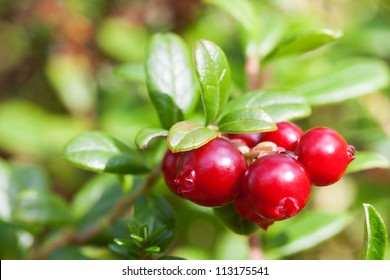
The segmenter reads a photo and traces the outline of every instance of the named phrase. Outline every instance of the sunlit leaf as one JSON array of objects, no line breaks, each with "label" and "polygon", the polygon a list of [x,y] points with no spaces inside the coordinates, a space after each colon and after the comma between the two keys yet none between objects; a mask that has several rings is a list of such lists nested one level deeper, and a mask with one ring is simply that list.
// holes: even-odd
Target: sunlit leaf
[{"label": "sunlit leaf", "polygon": [[356,159],[351,162],[348,167],[347,172],[350,173],[376,168],[384,168],[389,169],[390,167],[390,160],[385,156],[381,154],[372,152],[362,151],[358,151],[356,154]]},{"label": "sunlit leaf", "polygon": [[164,137],[168,135],[168,131],[164,129],[154,128],[144,128],[139,131],[136,136],[135,141],[136,145],[139,149],[144,150],[152,140],[158,137]]}]

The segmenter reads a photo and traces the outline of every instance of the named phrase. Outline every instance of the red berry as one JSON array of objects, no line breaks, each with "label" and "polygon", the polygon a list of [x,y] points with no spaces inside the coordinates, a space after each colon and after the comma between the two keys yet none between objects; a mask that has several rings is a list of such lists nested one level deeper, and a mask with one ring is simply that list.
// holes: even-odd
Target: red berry
[{"label": "red berry", "polygon": [[242,218],[252,222],[258,224],[262,229],[267,230],[269,226],[273,224],[274,222],[273,220],[269,220],[262,217],[255,213],[254,211],[245,200],[240,197],[233,204],[236,211],[240,216]]},{"label": "red berry", "polygon": [[257,145],[260,141],[261,137],[261,133],[249,133],[245,134],[228,134],[227,136],[229,139],[236,140],[240,141],[250,148],[251,148]]},{"label": "red berry", "polygon": [[278,122],[277,125],[277,130],[268,132],[262,133],[261,142],[268,141],[275,143],[277,146],[285,148],[288,151],[295,151],[299,139],[303,133],[302,129],[294,123],[290,122]]},{"label": "red berry", "polygon": [[299,142],[297,150],[298,159],[305,167],[309,174],[313,184],[319,186],[326,186],[337,182],[343,175],[347,168],[349,163],[355,158],[355,150],[353,146],[348,145],[344,139],[335,131],[326,127],[316,127],[318,128],[313,128],[304,133]]},{"label": "red berry", "polygon": [[[176,176],[174,180],[174,188],[170,187],[178,194],[197,204],[204,206],[217,207],[232,203],[238,195],[239,191],[239,182],[247,167],[247,163],[245,158],[235,146],[227,140],[221,138],[217,138],[197,149],[191,150],[186,152],[182,152],[177,161],[176,172]],[[173,171],[163,173],[167,181],[171,181]]]},{"label": "red berry", "polygon": [[175,194],[183,198],[182,194],[177,192],[178,187],[175,183],[174,180],[176,179],[177,173],[177,164],[180,157],[182,153],[174,153],[169,150],[168,149],[164,156],[162,162],[162,166],[161,166],[164,177],[165,182],[171,191]]},{"label": "red berry", "polygon": [[295,215],[303,209],[308,202],[311,190],[311,182],[308,174],[302,164],[296,160],[286,155],[278,154],[274,154],[259,158],[253,164],[249,166],[242,180],[242,194],[243,198],[256,213],[266,219],[276,221],[286,219]]}]

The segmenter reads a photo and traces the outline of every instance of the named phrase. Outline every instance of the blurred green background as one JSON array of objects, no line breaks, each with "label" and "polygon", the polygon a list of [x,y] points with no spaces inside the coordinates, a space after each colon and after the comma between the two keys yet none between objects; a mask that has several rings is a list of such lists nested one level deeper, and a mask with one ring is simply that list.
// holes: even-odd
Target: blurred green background
[{"label": "blurred green background", "polygon": [[[108,175],[102,175],[96,180],[93,173],[77,169],[64,160],[62,153],[67,141],[81,132],[89,130],[102,130],[133,147],[135,135],[140,128],[159,126],[158,117],[150,101],[146,90],[143,64],[149,39],[156,32],[173,31],[182,36],[191,48],[197,39],[210,39],[224,50],[231,66],[233,82],[232,96],[247,91],[245,72],[245,54],[241,41],[241,27],[230,15],[214,6],[198,0],[0,0],[0,255],[1,259],[28,258],[31,246],[42,243],[65,224],[69,204],[85,184],[118,184]],[[266,17],[270,11],[287,22],[291,33],[327,28],[342,30],[344,35],[338,42],[307,55],[275,61],[262,70],[269,87],[289,88],[306,77],[315,76],[330,69],[341,60],[357,57],[378,58],[390,65],[390,5],[388,0],[317,0],[250,1],[260,12],[260,17]],[[273,250],[272,243],[277,241],[278,229],[276,225],[263,238],[263,247],[269,258],[310,259],[359,259],[363,237],[363,202],[372,203],[390,226],[390,173],[388,169],[373,169],[346,176],[334,186],[315,189],[307,210],[325,212],[327,216],[348,217],[348,222],[339,221],[329,238],[310,246],[310,239],[301,241],[307,245],[297,249]],[[312,116],[297,122],[304,130],[320,124],[334,128],[359,150],[374,151],[390,158],[390,87],[382,91],[338,104],[314,108]],[[248,259],[247,239],[226,230],[209,210],[179,200],[169,193],[161,181],[153,191],[166,197],[175,209],[177,229],[176,240],[171,249],[171,254],[190,259]],[[53,223],[42,225],[39,218],[47,212],[30,212],[28,208],[22,210],[23,200],[7,204],[4,189],[16,188],[20,185],[44,186],[61,201],[50,202],[53,209],[64,208],[64,215],[52,217]],[[126,235],[126,214],[123,219],[97,239],[84,244],[65,247],[51,252],[49,259],[88,258],[96,259],[117,258],[105,247],[114,237]],[[120,194],[107,188],[99,194],[86,193],[84,197],[102,203],[99,216],[110,210]],[[295,217],[290,222],[297,223],[301,218]],[[310,232],[304,225],[302,231]]]}]

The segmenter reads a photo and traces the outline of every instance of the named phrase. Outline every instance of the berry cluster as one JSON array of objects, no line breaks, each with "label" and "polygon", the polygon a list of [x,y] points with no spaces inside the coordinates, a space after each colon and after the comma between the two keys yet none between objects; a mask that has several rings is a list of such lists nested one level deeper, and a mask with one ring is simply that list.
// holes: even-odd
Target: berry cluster
[{"label": "berry cluster", "polygon": [[235,210],[241,218],[256,223],[265,230],[276,221],[283,220],[295,215],[303,209],[309,200],[312,185],[325,186],[335,183],[342,177],[349,164],[355,157],[355,150],[353,146],[347,144],[343,138],[335,131],[329,128],[321,127],[312,128],[304,133],[298,126],[290,122],[279,122],[276,131],[247,134],[229,134],[219,137],[196,149],[184,152],[173,153],[168,150],[163,158],[162,167],[165,182],[174,194],[203,206],[218,207],[233,204]]}]

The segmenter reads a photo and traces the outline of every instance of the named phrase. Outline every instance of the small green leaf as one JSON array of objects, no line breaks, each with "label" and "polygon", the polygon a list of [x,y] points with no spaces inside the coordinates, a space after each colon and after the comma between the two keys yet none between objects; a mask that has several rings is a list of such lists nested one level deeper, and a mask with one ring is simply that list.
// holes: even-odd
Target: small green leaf
[{"label": "small green leaf", "polygon": [[304,97],[281,91],[261,90],[259,91],[249,92],[229,101],[224,111],[219,116],[223,116],[229,112],[243,108],[258,108],[264,110],[276,122],[293,120],[309,116],[311,113],[311,109],[308,103]]},{"label": "small green leaf", "polygon": [[377,211],[372,205],[364,203],[363,205],[365,213],[365,219],[364,242],[363,247],[362,258],[366,260],[383,260],[385,256],[387,247],[387,232],[385,224],[379,213]]},{"label": "small green leaf", "polygon": [[263,233],[263,237],[264,251],[267,257],[271,259],[279,259],[304,251],[317,245],[325,241],[339,233],[349,225],[351,218],[348,214],[342,213],[324,213],[312,211],[306,211],[297,217],[276,223],[272,226],[272,230]]},{"label": "small green leaf", "polygon": [[242,108],[228,113],[219,121],[218,126],[221,132],[228,133],[247,133],[258,132],[271,131],[276,129],[276,125],[272,119],[267,113],[262,110],[258,108]]},{"label": "small green leaf", "polygon": [[144,64],[138,63],[126,63],[128,64],[123,64],[116,67],[113,70],[116,75],[125,79],[130,82],[136,83],[145,84],[146,80]]},{"label": "small green leaf", "polygon": [[326,104],[342,102],[349,99],[372,93],[386,86],[389,82],[389,70],[387,65],[381,61],[373,59],[360,59],[358,60],[348,61],[338,65],[337,67],[330,72],[308,81],[303,82],[296,86],[295,87],[295,91],[305,97],[313,105],[324,105]]},{"label": "small green leaf", "polygon": [[152,140],[158,137],[164,137],[168,136],[168,131],[164,129],[156,128],[142,128],[137,134],[135,140],[136,145],[140,150],[144,150],[149,144]]},{"label": "small green leaf", "polygon": [[199,94],[199,90],[195,75],[193,71],[189,52],[183,40],[178,36],[172,33],[163,34],[159,33],[152,37],[146,62],[146,73],[147,85],[150,97],[158,112],[162,124],[164,128],[168,129],[176,122],[183,120],[183,114],[187,115],[192,112],[197,102]]},{"label": "small green leaf", "polygon": [[5,222],[0,219],[0,258],[1,260],[5,260],[9,259],[12,260],[18,259],[20,258],[19,245],[17,233],[15,226],[13,224]]},{"label": "small green leaf", "polygon": [[390,167],[390,162],[388,158],[383,155],[378,153],[362,151],[363,152],[358,152],[356,155],[356,159],[351,162],[348,167],[347,172],[350,173],[376,168],[384,168],[389,169]]},{"label": "small green leaf", "polygon": [[29,191],[24,191],[18,195],[17,199],[15,203],[15,210],[13,213],[13,218],[17,221],[28,224],[37,225],[58,225],[65,224],[71,222],[71,217],[70,212],[64,200],[60,197],[56,195],[49,193],[45,192]]},{"label": "small green leaf", "polygon": [[89,170],[99,172],[103,172],[121,174],[134,174],[143,173],[149,170],[146,162],[143,156],[121,142],[110,136],[102,132],[85,132],[72,139],[65,149],[65,155],[66,159],[76,166]]},{"label": "small green leaf", "polygon": [[301,55],[319,48],[334,41],[338,39],[342,36],[341,32],[336,30],[324,29],[325,30],[314,31],[299,35],[295,37],[280,44],[276,47],[274,51],[269,54],[264,60],[270,60],[283,57],[294,55]]},{"label": "small green leaf", "polygon": [[206,40],[201,40],[196,43],[193,53],[195,68],[200,84],[202,100],[206,119],[206,125],[212,123],[216,118],[227,102],[229,97],[230,75],[230,70],[228,62],[224,53],[218,46],[211,42]]},{"label": "small green leaf", "polygon": [[169,130],[168,137],[168,145],[170,150],[174,152],[178,152],[191,150],[199,147],[207,143],[218,136],[218,132],[214,130],[207,128],[195,123],[187,121],[183,121],[176,124]]},{"label": "small green leaf", "polygon": [[161,250],[160,247],[156,246],[151,246],[147,248],[144,250],[146,253],[151,253],[153,254],[160,253]]},{"label": "small green leaf", "polygon": [[247,220],[241,218],[237,213],[232,204],[226,206],[217,208],[213,208],[213,211],[216,216],[217,217],[222,221],[225,226],[234,232],[238,234],[244,235],[248,235],[259,229],[258,225]]}]

